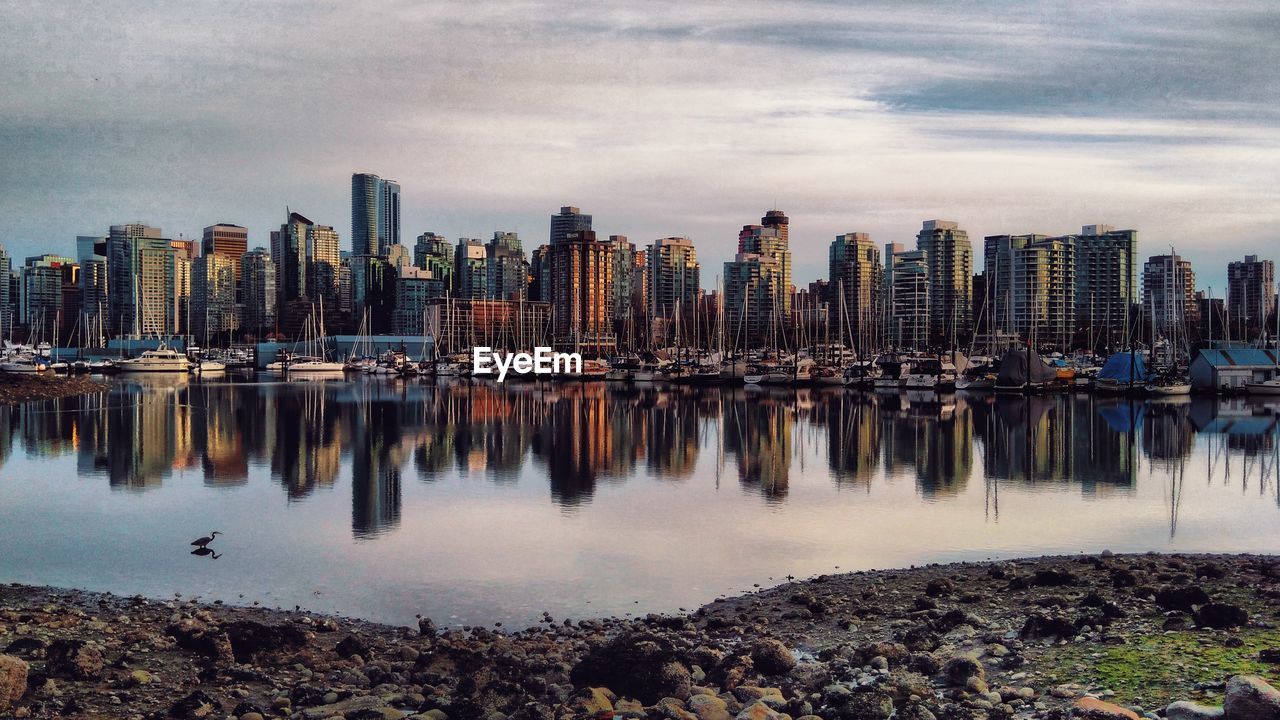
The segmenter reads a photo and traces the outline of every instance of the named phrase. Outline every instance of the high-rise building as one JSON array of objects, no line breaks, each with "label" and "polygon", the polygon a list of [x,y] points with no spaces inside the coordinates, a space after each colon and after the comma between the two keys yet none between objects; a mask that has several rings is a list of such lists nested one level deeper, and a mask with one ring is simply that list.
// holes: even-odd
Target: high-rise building
[{"label": "high-rise building", "polygon": [[528,291],[529,265],[523,253],[521,242],[516,232],[496,231],[491,242],[486,245],[486,277],[485,281],[488,299],[517,301],[527,299]]},{"label": "high-rise building", "polygon": [[[51,342],[55,333],[62,330],[61,318],[64,307],[63,298],[65,284],[70,283],[78,284],[78,266],[73,259],[51,254],[27,257],[20,274],[20,322],[25,324],[31,329],[33,336]],[[72,313],[73,321],[76,313]]]},{"label": "high-rise building", "polygon": [[137,223],[111,226],[106,245],[108,274],[107,280],[108,322],[112,336],[169,336],[180,332],[182,266],[188,263],[185,257],[180,261],[173,241],[162,236],[161,229]]},{"label": "high-rise building", "polygon": [[547,259],[548,271],[542,280],[550,285],[551,295],[552,325],[556,345],[565,348],[581,348],[583,352],[605,355],[610,353],[617,344],[613,329],[613,248],[611,242],[598,240],[593,230],[579,230],[570,233],[562,240],[549,246]]},{"label": "high-rise building", "polygon": [[353,310],[359,315],[361,324],[367,321],[365,331],[371,334],[384,334],[392,332],[395,319],[393,314],[395,303],[397,269],[385,258],[357,254],[349,259],[351,269],[352,283]]},{"label": "high-rise building", "polygon": [[624,328],[620,331],[633,332],[635,328],[635,321],[639,319],[636,314],[647,308],[646,253],[642,251],[637,252],[636,246],[624,235],[610,235],[609,240],[613,248],[614,281],[613,288],[613,313],[616,323],[625,324],[631,321],[631,330]]},{"label": "high-rise building", "polygon": [[736,253],[734,260],[724,263],[724,299],[726,334],[734,347],[750,347],[765,344],[780,344],[782,319],[787,311],[778,290],[785,271],[777,257],[752,253]]},{"label": "high-rise building", "polygon": [[785,315],[789,310],[790,296],[792,285],[792,256],[789,246],[789,219],[782,210],[769,210],[762,219],[761,225],[744,225],[739,234],[738,253],[756,254],[774,260],[778,266],[778,274],[773,277],[773,291],[778,299],[772,303],[779,315]]},{"label": "high-rise building", "polygon": [[900,349],[924,349],[930,345],[931,291],[930,274],[930,263],[927,252],[923,250],[906,251],[901,243],[886,244],[886,290],[889,324],[889,338],[893,345]]},{"label": "high-rise building", "polygon": [[406,246],[399,244],[392,244],[387,250],[385,258],[397,271],[402,268],[413,267],[412,253]]},{"label": "high-rise building", "polygon": [[352,252],[356,255],[386,256],[391,245],[400,244],[400,187],[397,182],[366,173],[352,174],[351,207]]},{"label": "high-rise building", "polygon": [[972,291],[973,251],[967,232],[959,228],[956,222],[936,219],[925,221],[917,237],[917,249],[925,252],[928,260],[930,312],[930,343],[951,348],[972,331]]},{"label": "high-rise building", "polygon": [[108,290],[107,238],[95,236],[77,236],[77,262],[80,267],[81,322],[84,328],[83,338],[88,347],[105,347],[108,330],[107,318]]},{"label": "high-rise building", "polygon": [[987,236],[984,245],[984,265],[990,287],[987,292],[991,300],[987,310],[992,313],[990,326],[1000,339],[1012,335],[1035,345],[1063,350],[1070,349],[1075,329],[1075,236],[1050,237],[1032,234]]},{"label": "high-rise building", "polygon": [[461,299],[484,299],[488,297],[487,285],[486,258],[487,254],[485,244],[479,239],[460,238],[455,248],[454,277],[454,296]]},{"label": "high-rise building", "polygon": [[240,325],[246,331],[262,337],[274,331],[277,315],[278,292],[276,286],[276,268],[269,251],[259,246],[241,257],[242,316]]},{"label": "high-rise building", "polygon": [[1183,340],[1188,337],[1188,331],[1199,328],[1199,309],[1195,299],[1196,288],[1194,272],[1189,261],[1176,254],[1164,254],[1150,257],[1144,265],[1142,282],[1144,311],[1155,338],[1168,341]]},{"label": "high-rise building", "polygon": [[399,335],[424,335],[427,331],[428,308],[432,300],[446,296],[445,281],[433,277],[429,271],[414,267],[400,268],[396,281],[392,332]]},{"label": "high-rise building", "polygon": [[209,252],[195,259],[191,266],[191,314],[188,331],[202,343],[208,344],[218,337],[235,332],[239,327],[239,318],[237,312],[237,269],[240,263],[224,252]]},{"label": "high-rise building", "polygon": [[232,260],[237,283],[241,281],[240,259],[248,249],[248,233],[246,228],[228,223],[220,223],[203,228],[202,236],[202,254],[207,256],[213,254],[219,255]]},{"label": "high-rise building", "polygon": [[11,337],[16,320],[17,311],[15,299],[11,291],[12,261],[10,256],[4,247],[0,244],[0,337],[6,338]]},{"label": "high-rise building", "polygon": [[338,233],[330,226],[317,225],[297,212],[291,212],[286,223],[282,225],[280,231],[271,231],[271,248],[273,261],[276,266],[276,281],[280,300],[279,306],[297,299],[336,301],[337,291],[337,275],[340,259]]},{"label": "high-rise building", "polygon": [[559,213],[551,216],[549,240],[549,244],[553,245],[568,238],[571,233],[582,231],[588,231],[592,229],[592,216],[588,214],[583,214],[578,207],[562,206]]},{"label": "high-rise building", "polygon": [[1137,230],[1116,230],[1111,226],[1096,224],[1084,226],[1080,235],[1075,238],[1075,311],[1077,328],[1087,333],[1096,349],[1113,350],[1125,343],[1130,309],[1138,300],[1137,284],[1138,280]]},{"label": "high-rise building", "polygon": [[695,315],[700,287],[700,266],[695,248],[691,240],[685,237],[669,237],[655,240],[647,250],[648,315],[651,320],[673,318],[678,313],[687,319]]},{"label": "high-rise building", "polygon": [[834,331],[831,337],[838,338],[848,346],[860,350],[871,348],[878,339],[878,324],[881,314],[882,281],[884,274],[879,250],[866,233],[850,232],[836,237],[829,249],[828,311]]},{"label": "high-rise building", "polygon": [[453,286],[453,275],[454,253],[452,244],[445,238],[432,232],[425,232],[418,236],[414,250],[414,265],[431,273],[431,277],[442,281],[446,292],[452,292]]},{"label": "high-rise building", "polygon": [[541,245],[530,253],[530,281],[528,296],[530,300],[549,302],[552,294],[551,289],[549,255],[550,257],[550,245]]},{"label": "high-rise building", "polygon": [[1229,262],[1228,269],[1227,312],[1233,325],[1243,328],[1243,334],[1246,338],[1256,332],[1264,329],[1274,333],[1270,319],[1276,307],[1276,281],[1274,263],[1270,260],[1259,260],[1256,255],[1248,255],[1241,261]]}]

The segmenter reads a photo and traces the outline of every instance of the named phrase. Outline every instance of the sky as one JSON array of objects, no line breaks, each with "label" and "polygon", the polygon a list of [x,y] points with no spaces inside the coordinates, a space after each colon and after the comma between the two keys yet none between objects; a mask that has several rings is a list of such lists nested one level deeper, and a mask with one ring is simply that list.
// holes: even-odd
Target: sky
[{"label": "sky", "polygon": [[369,171],[401,182],[403,242],[429,230],[450,237],[490,237],[495,230],[519,231],[527,251],[546,241],[550,215],[566,204],[592,214],[599,235],[624,234],[639,245],[676,234],[694,239],[709,289],[736,248],[737,229],[776,207],[789,214],[797,285],[826,275],[827,246],[838,233],[867,231],[876,243],[913,242],[923,219],[951,219],[969,232],[979,259],[984,234],[1071,233],[1094,222],[1138,229],[1143,257],[1175,249],[1193,261],[1201,287],[1225,288],[1225,262],[1251,252],[1280,260],[1280,106],[1280,6],[1272,1],[1070,2],[689,2],[262,2],[177,3],[106,0],[90,3],[0,1],[0,241],[17,259],[41,252],[73,253],[76,234],[105,234],[109,225],[142,221],[190,238],[217,221],[248,226],[251,245],[264,245],[289,208],[340,231],[344,249],[350,243],[350,174]]}]

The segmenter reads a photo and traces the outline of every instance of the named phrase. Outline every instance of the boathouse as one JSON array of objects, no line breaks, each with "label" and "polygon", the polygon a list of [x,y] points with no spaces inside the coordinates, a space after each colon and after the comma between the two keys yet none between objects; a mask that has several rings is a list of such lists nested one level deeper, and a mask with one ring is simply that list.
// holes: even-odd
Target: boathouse
[{"label": "boathouse", "polygon": [[1261,382],[1275,378],[1280,364],[1277,351],[1273,349],[1239,348],[1224,349],[1202,349],[1191,363],[1189,374],[1194,391],[1244,392],[1246,382]]}]

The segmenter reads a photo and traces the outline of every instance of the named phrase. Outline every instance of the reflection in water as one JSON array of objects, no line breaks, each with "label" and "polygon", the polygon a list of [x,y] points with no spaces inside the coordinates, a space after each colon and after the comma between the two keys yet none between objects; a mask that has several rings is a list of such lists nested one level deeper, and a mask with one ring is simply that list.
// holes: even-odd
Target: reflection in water
[{"label": "reflection in water", "polygon": [[502,387],[490,384],[308,383],[147,384],[127,379],[103,394],[0,408],[0,465],[12,455],[15,436],[29,457],[75,455],[81,476],[105,476],[112,488],[136,492],[157,488],[176,471],[199,468],[208,487],[233,488],[247,484],[252,466],[268,467],[290,501],[302,501],[318,489],[335,487],[348,463],[351,482],[351,531],[354,537],[375,537],[401,524],[403,471],[410,466],[419,480],[430,484],[452,472],[501,484],[514,482],[525,464],[543,469],[551,501],[565,511],[590,503],[600,483],[621,484],[643,468],[651,475],[677,484],[693,478],[700,453],[714,453],[716,483],[726,463],[732,464],[741,488],[771,504],[786,503],[795,473],[805,472],[803,447],[820,441],[829,476],[837,486],[869,490],[877,478],[912,477],[920,498],[942,502],[964,493],[977,461],[987,486],[988,510],[998,519],[1000,485],[1074,485],[1087,495],[1131,492],[1138,481],[1139,454],[1170,488],[1171,524],[1176,526],[1177,489],[1198,440],[1207,444],[1206,469],[1210,482],[1236,482],[1275,494],[1278,406],[1239,399],[1195,398],[1148,402],[1083,394],[1039,397],[912,394],[748,388],[742,389],[642,388],[599,383]]},{"label": "reflection in water", "polygon": [[[534,622],[546,608],[561,616],[673,609],[775,577],[830,571],[833,565],[868,567],[1085,549],[1253,551],[1275,547],[1280,496],[1280,403],[1204,398],[1146,401],[1081,394],[1036,397],[918,393],[858,393],[835,389],[646,387],[602,383],[516,384],[381,381],[305,382],[229,379],[224,382],[123,378],[104,393],[0,409],[0,578],[166,596],[176,591],[234,599],[243,596],[401,623],[421,612],[460,622]],[[210,526],[227,531],[200,559],[229,561],[193,568],[187,542]],[[82,557],[86,544],[100,544],[110,564]]]}]

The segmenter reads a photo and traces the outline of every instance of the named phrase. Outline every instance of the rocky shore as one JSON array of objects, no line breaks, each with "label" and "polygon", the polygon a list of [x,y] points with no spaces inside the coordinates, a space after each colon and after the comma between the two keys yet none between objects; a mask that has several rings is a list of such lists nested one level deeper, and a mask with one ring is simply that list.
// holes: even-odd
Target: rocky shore
[{"label": "rocky shore", "polygon": [[1280,720],[1280,695],[1266,683],[1280,679],[1280,556],[1113,555],[960,564],[821,576],[715,602],[687,615],[577,621],[547,616],[539,627],[511,632],[498,628],[439,629],[427,618],[412,630],[297,612],[144,599],[20,586],[0,586],[0,717],[380,719],[666,718],[704,720],[784,718],[878,720],[1010,720],[1017,718],[1112,720]]},{"label": "rocky shore", "polygon": [[40,375],[31,375],[0,373],[0,405],[15,404],[38,400],[60,398],[104,391],[109,389],[108,383],[85,376],[61,376],[48,373]]}]

